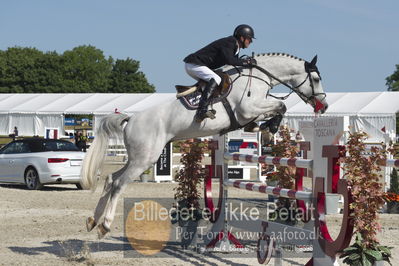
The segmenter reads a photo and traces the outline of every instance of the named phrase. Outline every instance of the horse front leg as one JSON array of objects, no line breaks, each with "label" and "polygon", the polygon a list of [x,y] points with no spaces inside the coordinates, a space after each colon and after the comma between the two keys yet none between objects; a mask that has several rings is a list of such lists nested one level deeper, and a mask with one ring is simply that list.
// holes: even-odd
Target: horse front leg
[{"label": "horse front leg", "polygon": [[257,121],[266,120],[277,115],[281,115],[283,116],[287,110],[287,109],[285,105],[282,101],[269,100],[265,100],[258,103],[256,107],[260,113],[259,120]]},{"label": "horse front leg", "polygon": [[269,129],[269,132],[273,134],[277,133],[278,130],[284,115],[287,109],[285,105],[282,101],[268,101],[273,103],[272,108],[273,109],[268,108],[266,112],[265,111],[264,116],[271,116],[271,118],[265,122],[260,125],[260,131],[266,131],[266,129]]},{"label": "horse front leg", "polygon": [[[268,128],[271,133],[275,134],[277,131],[284,115],[287,109],[285,105],[282,101],[276,101],[267,100],[258,102],[252,106],[252,112],[254,112],[253,116],[257,116],[253,123],[251,123],[246,127],[248,131],[256,132],[257,131],[264,131]],[[260,121],[265,122],[258,126],[256,122]]]}]

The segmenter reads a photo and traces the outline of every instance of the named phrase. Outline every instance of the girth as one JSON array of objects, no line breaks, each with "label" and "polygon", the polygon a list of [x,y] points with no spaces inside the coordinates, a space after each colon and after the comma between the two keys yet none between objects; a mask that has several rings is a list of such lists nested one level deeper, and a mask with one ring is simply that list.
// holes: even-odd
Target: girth
[{"label": "girth", "polygon": [[230,126],[227,128],[223,129],[218,133],[221,135],[223,135],[229,132],[234,131],[238,129],[244,128],[247,125],[253,122],[256,118],[252,120],[246,124],[245,125],[241,125],[237,120],[229,102],[228,101],[226,97],[221,99],[221,101],[229,117],[230,121]]}]

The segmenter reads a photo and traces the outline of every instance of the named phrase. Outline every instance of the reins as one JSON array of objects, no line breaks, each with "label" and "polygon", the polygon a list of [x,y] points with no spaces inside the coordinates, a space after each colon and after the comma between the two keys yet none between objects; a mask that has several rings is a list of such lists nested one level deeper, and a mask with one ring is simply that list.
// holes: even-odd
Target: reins
[{"label": "reins", "polygon": [[[308,103],[314,98],[319,95],[327,95],[324,93],[315,93],[313,81],[311,77],[311,72],[315,70],[318,74],[317,68],[313,64],[313,70],[308,68],[305,64],[305,70],[307,74],[306,78],[298,85],[294,87],[280,79],[265,69],[257,65],[252,65],[254,66],[244,68],[249,68],[249,74],[242,74],[242,67],[233,66],[235,70],[238,74],[231,82],[231,87],[240,77],[248,77],[244,92],[248,89],[247,97],[251,97],[251,90],[252,78],[258,79],[266,83],[270,88],[267,93],[266,97],[269,96],[281,100],[285,100],[294,92],[306,103]],[[228,132],[242,128],[256,120],[256,117],[249,122],[244,125],[240,124],[235,116],[235,115],[227,98],[222,98],[222,102],[230,119],[230,126],[220,131],[220,136]],[[291,90],[287,95],[280,97],[272,95],[268,92],[273,88],[272,79],[277,81]],[[312,95],[309,97],[298,89],[309,79],[312,90]],[[260,77],[253,75],[252,71],[254,68],[265,74],[270,80],[268,81]]]}]

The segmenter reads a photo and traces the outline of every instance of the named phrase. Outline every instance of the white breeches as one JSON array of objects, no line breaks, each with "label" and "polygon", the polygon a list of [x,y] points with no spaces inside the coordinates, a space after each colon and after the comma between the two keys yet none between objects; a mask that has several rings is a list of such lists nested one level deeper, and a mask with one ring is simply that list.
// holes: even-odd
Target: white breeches
[{"label": "white breeches", "polygon": [[221,79],[217,74],[207,67],[205,66],[201,66],[189,63],[185,63],[185,69],[188,74],[189,75],[193,78],[198,81],[200,79],[205,81],[208,82],[213,78],[219,86],[221,82]]}]

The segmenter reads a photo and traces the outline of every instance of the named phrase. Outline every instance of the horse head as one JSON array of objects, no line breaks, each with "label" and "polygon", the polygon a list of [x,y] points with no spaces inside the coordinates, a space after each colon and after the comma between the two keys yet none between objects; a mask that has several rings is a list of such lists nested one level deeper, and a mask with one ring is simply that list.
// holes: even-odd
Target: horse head
[{"label": "horse head", "polygon": [[[317,55],[309,62],[297,57],[283,53],[270,53],[266,54],[263,54],[256,57],[258,64],[255,68],[270,79],[270,88],[276,85],[281,84],[289,88],[291,91],[296,93],[305,103],[310,104],[313,108],[315,113],[324,113],[328,107],[326,100],[326,95],[323,90],[320,73],[316,65],[317,61]],[[287,97],[279,97],[284,100]]]},{"label": "horse head", "polygon": [[319,71],[316,65],[317,61],[317,54],[310,62],[304,61],[304,67],[302,73],[293,76],[291,82],[293,89],[298,95],[305,103],[309,103],[314,109],[314,113],[323,113],[327,110],[328,106],[326,99],[326,95],[323,90],[321,82],[321,76]]}]

